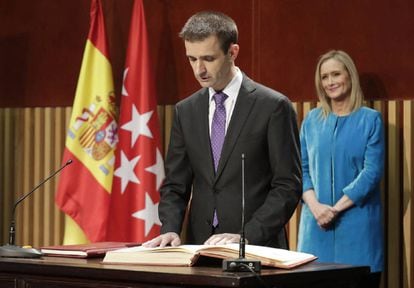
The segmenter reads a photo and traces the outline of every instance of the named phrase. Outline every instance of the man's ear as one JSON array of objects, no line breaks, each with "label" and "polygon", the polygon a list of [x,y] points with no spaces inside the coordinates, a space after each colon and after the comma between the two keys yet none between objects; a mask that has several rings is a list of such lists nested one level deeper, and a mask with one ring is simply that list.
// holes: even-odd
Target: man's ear
[{"label": "man's ear", "polygon": [[239,45],[237,44],[231,44],[229,48],[229,54],[231,58],[232,62],[233,61],[237,58],[239,51]]}]

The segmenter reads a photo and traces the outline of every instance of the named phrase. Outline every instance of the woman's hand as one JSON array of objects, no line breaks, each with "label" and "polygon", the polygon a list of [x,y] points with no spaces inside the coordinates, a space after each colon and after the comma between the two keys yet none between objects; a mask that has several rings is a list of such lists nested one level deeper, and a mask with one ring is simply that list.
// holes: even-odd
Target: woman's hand
[{"label": "woman's hand", "polygon": [[329,205],[320,203],[316,197],[315,191],[311,189],[304,192],[302,197],[303,201],[307,204],[310,210],[318,224],[321,228],[326,229],[332,224],[339,213],[337,209]]}]

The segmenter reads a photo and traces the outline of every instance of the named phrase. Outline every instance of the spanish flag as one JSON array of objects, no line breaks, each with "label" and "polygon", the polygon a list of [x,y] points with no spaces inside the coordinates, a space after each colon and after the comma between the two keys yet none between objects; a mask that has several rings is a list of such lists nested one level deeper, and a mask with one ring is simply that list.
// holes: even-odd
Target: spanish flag
[{"label": "spanish flag", "polygon": [[63,164],[70,159],[74,161],[70,168],[63,171],[60,177],[56,199],[56,203],[64,213],[71,217],[87,238],[81,241],[76,237],[78,232],[75,225],[66,226],[64,244],[79,244],[79,242],[96,242],[105,240],[110,196],[113,176],[114,158],[114,150],[118,140],[115,105],[115,97],[112,73],[112,68],[109,57],[101,0],[92,0],[90,15],[90,28],[83,57],[79,78],[66,140],[66,144],[63,159]]}]

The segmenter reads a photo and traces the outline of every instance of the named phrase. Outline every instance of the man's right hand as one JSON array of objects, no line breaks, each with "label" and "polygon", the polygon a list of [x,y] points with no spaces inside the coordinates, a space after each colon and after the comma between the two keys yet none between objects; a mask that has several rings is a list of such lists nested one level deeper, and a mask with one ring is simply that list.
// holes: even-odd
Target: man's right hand
[{"label": "man's right hand", "polygon": [[160,247],[164,247],[168,245],[169,244],[172,246],[177,246],[181,245],[181,241],[180,237],[177,233],[173,232],[167,232],[167,233],[159,235],[158,237],[154,238],[153,239],[146,242],[142,243],[142,246],[147,247],[151,247],[151,248],[159,246]]}]

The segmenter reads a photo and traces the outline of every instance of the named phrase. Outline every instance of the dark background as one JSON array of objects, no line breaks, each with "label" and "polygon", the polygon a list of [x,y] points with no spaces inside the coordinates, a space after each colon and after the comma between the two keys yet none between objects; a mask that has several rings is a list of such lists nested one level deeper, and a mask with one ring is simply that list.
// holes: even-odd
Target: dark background
[{"label": "dark background", "polygon": [[[239,28],[241,50],[236,64],[252,78],[286,94],[294,101],[309,101],[316,100],[313,83],[315,66],[320,55],[331,49],[342,49],[349,53],[356,63],[367,99],[414,99],[413,77],[414,55],[414,1],[408,0],[311,0],[144,0],[151,55],[157,86],[158,104],[173,104],[186,97],[199,87],[187,62],[182,41],[177,35],[187,19],[194,13],[205,9],[221,11],[234,18]],[[43,107],[72,106],[89,26],[90,0],[0,0],[0,107]],[[132,0],[102,0],[117,94],[121,91],[122,74],[128,37]]]}]

